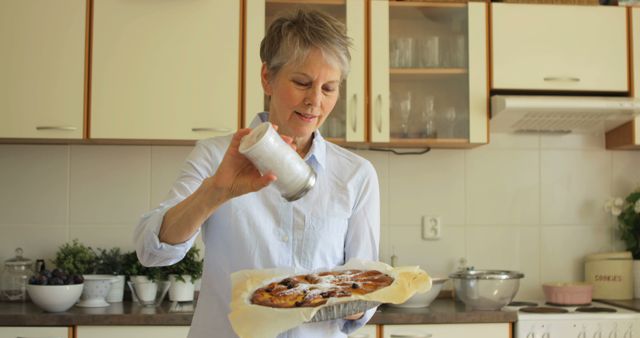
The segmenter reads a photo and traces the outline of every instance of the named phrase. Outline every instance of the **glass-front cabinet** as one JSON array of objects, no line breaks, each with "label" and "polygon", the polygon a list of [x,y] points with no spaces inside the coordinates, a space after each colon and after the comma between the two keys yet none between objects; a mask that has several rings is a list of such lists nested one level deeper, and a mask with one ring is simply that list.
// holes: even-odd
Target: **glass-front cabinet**
[{"label": "glass-front cabinet", "polygon": [[371,143],[395,146],[470,147],[487,143],[487,38],[486,4],[478,2],[461,3],[451,2],[395,1],[372,0],[370,25],[371,101],[369,132]]},{"label": "glass-front cabinet", "polygon": [[352,60],[350,72],[346,82],[342,84],[339,99],[333,111],[321,128],[321,134],[330,140],[340,143],[365,141],[365,67],[366,63],[365,46],[365,11],[366,0],[247,0],[246,5],[245,77],[244,116],[244,125],[248,127],[257,112],[266,110],[266,103],[260,81],[260,74],[261,64],[259,56],[259,46],[268,26],[280,15],[293,11],[297,8],[311,8],[320,10],[335,17],[346,25],[348,34],[352,40],[351,56]]},{"label": "glass-front cabinet", "polygon": [[488,143],[487,20],[487,4],[483,2],[435,2],[413,1],[363,0],[251,0],[245,2],[246,17],[244,103],[244,125],[248,126],[256,113],[265,109],[265,101],[260,81],[260,69],[259,46],[267,27],[279,14],[299,7],[320,9],[346,23],[348,35],[353,39],[351,71],[341,89],[340,98],[334,110],[321,128],[322,134],[331,141],[342,144],[363,143],[386,147],[470,147]]}]

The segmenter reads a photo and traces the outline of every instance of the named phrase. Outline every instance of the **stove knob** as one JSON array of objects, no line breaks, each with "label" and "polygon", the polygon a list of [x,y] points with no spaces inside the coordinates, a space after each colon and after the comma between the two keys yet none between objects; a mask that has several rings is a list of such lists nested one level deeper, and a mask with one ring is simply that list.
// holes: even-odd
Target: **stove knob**
[{"label": "stove knob", "polygon": [[542,338],[550,338],[550,334],[549,332],[545,332],[542,336]]},{"label": "stove knob", "polygon": [[535,338],[535,333],[533,332],[529,332],[526,336],[526,338]]}]

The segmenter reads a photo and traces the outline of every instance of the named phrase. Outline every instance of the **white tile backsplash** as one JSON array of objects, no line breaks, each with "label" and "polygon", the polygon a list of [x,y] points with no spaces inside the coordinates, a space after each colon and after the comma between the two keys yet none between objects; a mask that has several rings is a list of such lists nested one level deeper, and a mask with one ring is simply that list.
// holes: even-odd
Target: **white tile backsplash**
[{"label": "white tile backsplash", "polygon": [[166,199],[169,190],[177,178],[186,158],[194,147],[180,146],[151,146],[151,188],[150,209]]},{"label": "white tile backsplash", "polygon": [[423,215],[440,216],[444,225],[457,225],[464,224],[465,216],[464,191],[464,151],[432,150],[424,155],[390,155],[389,164],[389,197],[390,223],[404,225],[419,225]]},{"label": "white tile backsplash", "polygon": [[443,236],[440,240],[423,240],[421,237],[421,230],[419,226],[411,226],[391,225],[390,242],[393,243],[391,249],[391,253],[397,255],[397,266],[414,265],[418,265],[434,277],[445,277],[458,266],[460,259],[466,256],[465,242],[466,243],[465,227],[461,226],[451,226],[446,229]]},{"label": "white tile backsplash", "polygon": [[24,145],[0,145],[0,225],[19,224],[41,224],[45,225],[58,224],[66,224],[68,220],[68,147],[55,145],[46,146]]},{"label": "white tile backsplash", "polygon": [[538,224],[540,212],[539,193],[539,150],[506,150],[475,149],[466,152],[467,218],[467,224],[500,225]]},{"label": "white tile backsplash", "polygon": [[597,151],[549,150],[541,153],[541,223],[547,225],[559,224],[564,225],[570,224],[577,225],[600,225],[607,224],[607,216],[603,211],[603,203],[610,194],[611,186],[612,153],[603,150]]},{"label": "white tile backsplash", "polygon": [[541,261],[541,282],[568,281],[579,281],[584,280],[584,262],[585,256],[593,253],[611,251],[611,246],[610,242],[611,234],[611,228],[604,226],[593,226],[561,225],[559,226],[543,226],[541,229],[540,243],[541,251],[540,257]]},{"label": "white tile backsplash", "polygon": [[83,226],[112,224],[127,225],[132,225],[136,224],[141,214],[148,210],[150,205],[150,146],[111,146],[71,145],[70,173],[70,224]]},{"label": "white tile backsplash", "polygon": [[[468,150],[433,150],[424,155],[399,156],[384,152],[358,150],[358,154],[371,160],[378,173],[381,196],[381,259],[388,262],[392,253],[396,254],[400,265],[421,265],[433,276],[444,276],[456,269],[462,256],[478,268],[514,269],[525,273],[517,299],[542,298],[540,283],[553,280],[578,280],[583,278],[583,256],[594,252],[621,249],[621,243],[614,234],[613,222],[602,210],[602,203],[609,195],[626,195],[640,180],[640,151],[604,151],[599,139],[571,135],[567,137],[527,135],[493,134],[490,145]],[[9,258],[16,246],[22,246],[28,258],[51,258],[58,246],[74,237],[94,247],[120,246],[125,250],[132,249],[132,231],[140,215],[163,199],[192,147],[153,146],[47,145],[0,145],[0,261]],[[442,216],[442,234],[439,240],[422,240],[420,221],[422,215]]]}]

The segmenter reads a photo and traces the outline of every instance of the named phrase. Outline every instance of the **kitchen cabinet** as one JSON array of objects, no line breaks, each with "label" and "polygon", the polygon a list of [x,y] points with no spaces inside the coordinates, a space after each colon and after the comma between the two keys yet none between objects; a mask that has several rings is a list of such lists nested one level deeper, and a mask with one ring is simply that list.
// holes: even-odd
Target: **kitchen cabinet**
[{"label": "kitchen cabinet", "polygon": [[76,337],[74,338],[112,338],[116,337],[139,338],[147,338],[151,337],[156,338],[187,338],[190,326],[142,326],[77,326]]},{"label": "kitchen cabinet", "polygon": [[487,23],[486,18],[487,4],[478,2],[456,3],[403,2],[372,0],[371,7],[370,62],[371,66],[370,131],[370,142],[377,145],[448,147],[470,147],[488,142],[487,129],[487,57],[486,41]]},{"label": "kitchen cabinet", "polygon": [[341,85],[340,97],[333,111],[322,126],[321,131],[324,137],[337,142],[365,142],[365,62],[365,0],[315,0],[311,1],[285,0],[252,0],[246,2],[246,17],[251,19],[246,21],[245,70],[244,125],[248,126],[258,112],[266,110],[263,91],[260,80],[261,61],[259,55],[259,48],[266,30],[276,17],[297,7],[306,8],[313,8],[327,13],[344,23],[347,29],[347,33],[352,40],[351,57],[351,68],[346,82]]},{"label": "kitchen cabinet", "polygon": [[[369,14],[365,1],[323,0],[306,1],[268,0],[247,2],[246,15],[253,20],[247,20],[244,125],[248,125],[257,111],[265,110],[264,100],[253,99],[263,96],[259,75],[260,71],[259,46],[266,28],[279,13],[296,6],[313,7],[324,11],[345,22],[348,35],[353,39],[351,71],[341,90],[340,98],[334,110],[321,128],[321,133],[331,141],[339,143],[366,143],[383,146],[400,146],[468,147],[487,143],[487,36],[486,3],[440,3],[375,0],[369,1]],[[437,56],[434,62],[420,62],[421,56],[428,50]],[[405,65],[400,63],[399,58],[402,53],[411,55],[412,61]],[[437,41],[428,48],[425,44],[429,35]],[[425,110],[427,97],[431,97],[431,107]],[[365,101],[365,90],[370,86],[370,96]],[[397,45],[403,41],[409,41],[407,48]],[[400,102],[410,96],[408,107]],[[366,29],[369,33],[369,40],[365,41]],[[368,60],[365,51],[368,47]]]},{"label": "kitchen cabinet", "polygon": [[194,1],[172,0],[159,1],[153,0],[112,0],[93,2],[93,30],[90,125],[89,137],[94,139],[192,140],[230,133],[237,129],[239,120],[240,52],[240,0],[210,0]]},{"label": "kitchen cabinet", "polygon": [[526,4],[491,3],[492,31],[491,39],[492,49],[492,90],[589,91],[610,92],[628,92],[627,16],[626,8],[610,6],[581,6]]},{"label": "kitchen cabinet", "polygon": [[69,327],[4,327],[0,326],[0,338],[69,338],[73,338],[73,330]]},{"label": "kitchen cabinet", "polygon": [[348,335],[348,338],[377,338],[377,326],[375,325],[366,325],[354,332]]},{"label": "kitchen cabinet", "polygon": [[79,139],[83,138],[84,112],[84,101],[86,18],[87,0],[48,1],[20,0],[20,1],[0,1],[0,44],[2,48],[0,55],[0,123],[0,138],[35,139]]},{"label": "kitchen cabinet", "polygon": [[491,323],[487,324],[441,324],[419,325],[383,325],[383,338],[424,338],[428,337],[447,338],[465,338],[469,337],[480,338],[507,338],[511,337],[511,326],[507,323]]},{"label": "kitchen cabinet", "polygon": [[[606,149],[640,149],[640,117],[636,117],[635,119],[617,128],[610,131],[606,134]],[[632,79],[632,90],[631,94],[635,99],[640,99],[640,8],[630,8],[631,18],[630,24],[632,41],[630,46],[631,50],[633,70]]]}]

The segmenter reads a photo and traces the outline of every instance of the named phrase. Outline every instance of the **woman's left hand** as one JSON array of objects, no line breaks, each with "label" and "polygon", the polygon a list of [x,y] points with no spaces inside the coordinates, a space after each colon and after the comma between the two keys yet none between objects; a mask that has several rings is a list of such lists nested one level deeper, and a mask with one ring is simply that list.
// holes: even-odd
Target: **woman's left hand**
[{"label": "woman's left hand", "polygon": [[347,320],[356,320],[360,319],[364,316],[364,312],[359,312],[361,313],[358,313],[348,316],[343,319]]}]

